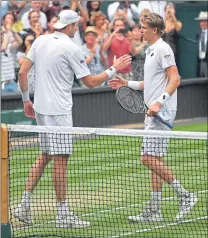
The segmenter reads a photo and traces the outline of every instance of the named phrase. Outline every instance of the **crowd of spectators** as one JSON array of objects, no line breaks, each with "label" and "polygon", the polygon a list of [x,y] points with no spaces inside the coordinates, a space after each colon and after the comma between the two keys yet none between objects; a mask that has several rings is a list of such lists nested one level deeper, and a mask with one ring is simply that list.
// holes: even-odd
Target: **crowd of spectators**
[{"label": "crowd of spectators", "polygon": [[[142,38],[140,31],[140,20],[142,16],[152,12],[158,13],[164,18],[166,25],[165,33],[163,39],[168,42],[176,55],[176,41],[178,34],[182,27],[182,23],[176,18],[174,3],[163,1],[139,1],[137,6],[129,1],[116,1],[108,5],[107,14],[101,11],[101,7],[102,1],[71,0],[71,1],[62,0],[42,1],[22,1],[12,0],[10,1],[1,1],[1,8],[2,23],[1,32],[1,56],[2,60],[1,69],[1,84],[2,92],[6,93],[19,91],[17,75],[21,65],[34,40],[43,34],[50,34],[54,32],[53,25],[58,19],[57,17],[59,12],[66,9],[71,9],[78,12],[81,17],[78,31],[72,40],[82,48],[85,55],[85,59],[92,75],[98,74],[108,67],[112,65],[114,56],[119,57],[125,54],[131,54],[133,58],[132,64],[117,74],[128,80],[143,80],[143,68],[145,57],[145,51],[149,46]],[[34,92],[34,84],[35,80],[33,67],[28,75],[30,92]],[[80,80],[75,78],[74,87],[84,87]]]}]

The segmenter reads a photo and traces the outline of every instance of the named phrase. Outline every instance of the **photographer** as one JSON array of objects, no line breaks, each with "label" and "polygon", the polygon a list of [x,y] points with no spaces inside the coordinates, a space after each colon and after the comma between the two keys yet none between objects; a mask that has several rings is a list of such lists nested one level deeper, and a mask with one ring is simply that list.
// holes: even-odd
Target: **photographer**
[{"label": "photographer", "polygon": [[[123,18],[117,18],[113,23],[113,31],[110,35],[105,41],[103,45],[103,51],[107,51],[108,65],[109,67],[113,65],[113,61],[114,57],[118,58],[126,54],[131,54],[132,52],[132,45],[127,36],[128,31],[129,30],[125,28],[125,23]],[[128,65],[127,67],[123,69],[118,71],[117,74],[118,75],[126,79],[127,80],[133,80],[132,70],[131,65]]]},{"label": "photographer", "polygon": [[[107,11],[108,19],[112,22],[116,15],[121,17],[120,13],[121,14],[123,14],[124,10],[125,11],[128,18],[128,19],[132,20],[134,19],[138,19],[139,15],[138,13],[138,9],[136,5],[134,4],[130,4],[129,1],[122,1],[120,2],[115,2],[108,5]],[[119,10],[119,15],[117,15]]]},{"label": "photographer", "polygon": [[[29,51],[35,39],[35,35],[33,34],[26,34],[23,39],[23,43],[19,50],[17,54],[17,58],[19,65],[20,66],[21,66],[23,62],[25,57]],[[28,88],[29,86],[29,91],[30,93],[34,93],[35,83],[35,77],[34,66],[33,66],[28,73],[28,79],[29,83]],[[21,91],[19,86],[19,82],[18,85],[18,90]]]}]

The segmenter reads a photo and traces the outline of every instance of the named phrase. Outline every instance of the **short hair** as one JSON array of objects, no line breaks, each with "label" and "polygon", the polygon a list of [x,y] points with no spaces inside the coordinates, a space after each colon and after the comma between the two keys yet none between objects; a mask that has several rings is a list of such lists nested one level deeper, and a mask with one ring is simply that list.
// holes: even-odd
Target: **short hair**
[{"label": "short hair", "polygon": [[31,15],[36,12],[37,13],[38,13],[40,19],[40,13],[38,11],[32,10],[31,10],[28,15],[28,20],[32,19],[31,18]]},{"label": "short hair", "polygon": [[148,15],[144,15],[141,20],[142,20],[143,23],[147,23],[151,28],[157,28],[157,31],[160,36],[162,36],[164,34],[165,30],[165,23],[163,17],[156,13],[149,13]]}]

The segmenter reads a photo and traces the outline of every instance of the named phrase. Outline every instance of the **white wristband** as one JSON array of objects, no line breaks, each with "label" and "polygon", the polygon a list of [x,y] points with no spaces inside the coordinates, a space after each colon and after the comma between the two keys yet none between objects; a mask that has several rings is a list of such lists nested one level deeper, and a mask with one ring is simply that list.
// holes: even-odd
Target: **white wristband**
[{"label": "white wristband", "polygon": [[30,91],[25,91],[27,92],[22,92],[22,98],[23,102],[28,101],[30,101],[29,92]]},{"label": "white wristband", "polygon": [[116,69],[112,66],[106,70],[105,71],[107,74],[109,79],[113,78],[116,74]]},{"label": "white wristband", "polygon": [[128,85],[127,83],[128,87],[129,87],[135,90],[140,90],[141,88],[141,83],[137,81],[128,81]]},{"label": "white wristband", "polygon": [[170,98],[170,95],[166,92],[165,92],[157,99],[157,103],[158,102],[162,105],[164,105],[166,101]]}]

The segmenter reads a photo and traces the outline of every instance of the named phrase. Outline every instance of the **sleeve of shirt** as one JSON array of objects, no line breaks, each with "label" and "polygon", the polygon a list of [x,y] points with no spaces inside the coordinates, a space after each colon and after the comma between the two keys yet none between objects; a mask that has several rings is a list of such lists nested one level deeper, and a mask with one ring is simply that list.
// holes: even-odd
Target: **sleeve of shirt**
[{"label": "sleeve of shirt", "polygon": [[169,47],[164,47],[160,49],[159,54],[159,60],[161,68],[164,70],[169,67],[175,65],[176,65],[175,60],[174,54],[171,48]]},{"label": "sleeve of shirt", "polygon": [[32,45],[26,56],[26,58],[27,58],[33,62],[34,64],[35,62],[35,44],[36,46],[35,42],[36,44],[36,40]]},{"label": "sleeve of shirt", "polygon": [[70,54],[67,54],[71,57],[69,58],[68,56],[68,59],[73,70],[78,80],[79,79],[80,79],[86,76],[91,75],[90,71],[85,61],[85,57],[82,51],[80,50],[82,49],[77,49],[79,50],[76,50],[74,54],[73,53],[72,58]]}]

